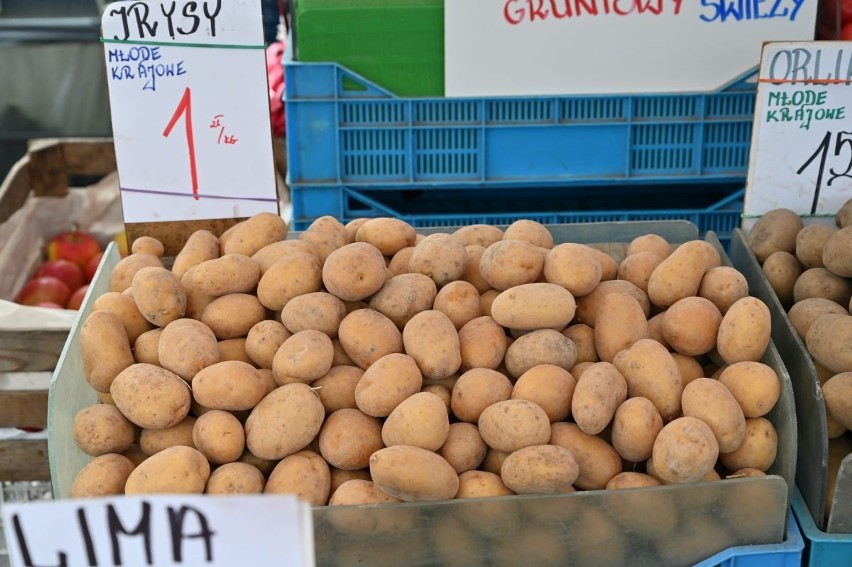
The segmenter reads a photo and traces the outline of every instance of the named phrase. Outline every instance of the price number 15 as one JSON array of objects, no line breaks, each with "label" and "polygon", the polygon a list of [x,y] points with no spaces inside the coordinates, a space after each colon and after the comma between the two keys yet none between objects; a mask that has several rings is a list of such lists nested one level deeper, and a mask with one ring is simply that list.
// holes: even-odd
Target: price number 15
[{"label": "price number 15", "polygon": [[798,170],[797,174],[801,175],[812,163],[817,162],[817,175],[813,200],[810,213],[815,215],[824,177],[826,177],[826,165],[830,151],[833,157],[841,156],[845,149],[848,155],[848,159],[843,170],[838,170],[831,166],[828,170],[828,179],[824,186],[829,187],[839,178],[847,178],[852,179],[850,172],[852,168],[852,132],[842,131],[835,133],[828,130],[815,150]]}]

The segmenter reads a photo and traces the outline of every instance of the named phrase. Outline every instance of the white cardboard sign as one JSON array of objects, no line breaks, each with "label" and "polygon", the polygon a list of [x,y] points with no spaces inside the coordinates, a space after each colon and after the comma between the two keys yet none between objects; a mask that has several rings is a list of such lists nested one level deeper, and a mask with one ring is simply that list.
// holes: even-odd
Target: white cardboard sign
[{"label": "white cardboard sign", "polygon": [[764,40],[806,40],[814,37],[818,0],[458,0],[445,2],[445,92],[447,96],[538,95],[713,91],[752,71],[757,65]]},{"label": "white cardboard sign", "polygon": [[124,1],[109,4],[101,17],[114,139],[125,222],[155,222],[249,217],[259,212],[278,212],[260,0],[160,0],[148,2]]},{"label": "white cardboard sign", "polygon": [[233,567],[243,565],[255,567],[307,567],[315,565],[311,506],[292,495],[224,496],[177,495],[153,495],[3,504],[2,516],[10,562],[13,567],[69,567],[136,566]]},{"label": "white cardboard sign", "polygon": [[775,208],[787,208],[812,219],[825,218],[832,222],[834,214],[852,195],[852,42],[785,42],[768,44],[764,47],[760,70],[742,227],[748,231],[759,216]]}]

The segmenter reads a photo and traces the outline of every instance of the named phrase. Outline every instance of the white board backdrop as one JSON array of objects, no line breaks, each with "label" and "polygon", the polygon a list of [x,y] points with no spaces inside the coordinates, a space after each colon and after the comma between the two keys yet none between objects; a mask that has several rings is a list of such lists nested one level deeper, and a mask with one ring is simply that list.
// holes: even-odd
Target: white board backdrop
[{"label": "white board backdrop", "polygon": [[764,40],[813,40],[818,0],[448,0],[445,5],[445,96],[593,94],[695,91],[713,91],[757,67]]}]

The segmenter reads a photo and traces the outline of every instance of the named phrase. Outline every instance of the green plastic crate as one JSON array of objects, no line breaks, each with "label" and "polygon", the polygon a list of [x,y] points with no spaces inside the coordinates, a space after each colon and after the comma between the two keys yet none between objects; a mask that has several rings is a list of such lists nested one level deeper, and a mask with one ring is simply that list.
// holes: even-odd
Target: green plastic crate
[{"label": "green plastic crate", "polygon": [[[399,97],[444,96],[444,0],[296,0],[295,5],[295,33],[296,59],[307,62],[336,62],[354,71]],[[349,88],[358,89],[354,83]]]}]

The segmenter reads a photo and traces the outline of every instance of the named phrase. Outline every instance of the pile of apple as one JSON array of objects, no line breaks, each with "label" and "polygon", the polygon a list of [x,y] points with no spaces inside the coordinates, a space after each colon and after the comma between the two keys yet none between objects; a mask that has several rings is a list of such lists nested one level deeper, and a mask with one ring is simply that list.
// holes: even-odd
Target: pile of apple
[{"label": "pile of apple", "polygon": [[46,257],[16,297],[16,302],[23,305],[63,309],[78,310],[99,265],[104,251],[99,241],[92,235],[84,231],[70,230],[56,235],[50,239],[46,249]]}]

